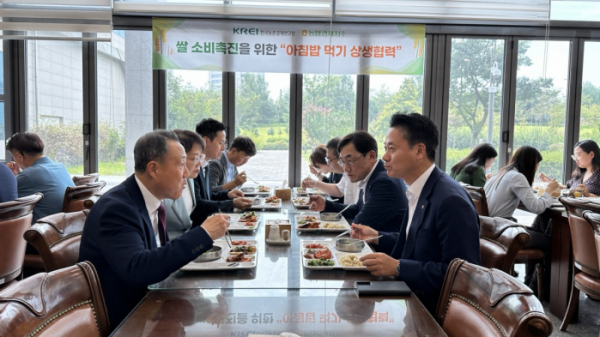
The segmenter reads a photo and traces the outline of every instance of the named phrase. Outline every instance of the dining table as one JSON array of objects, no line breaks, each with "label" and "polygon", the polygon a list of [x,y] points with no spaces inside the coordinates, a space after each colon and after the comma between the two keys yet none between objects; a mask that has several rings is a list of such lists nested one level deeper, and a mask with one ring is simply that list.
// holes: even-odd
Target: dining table
[{"label": "dining table", "polygon": [[[296,229],[296,216],[319,215],[306,209],[296,209],[290,201],[283,201],[280,210],[256,211],[260,216],[259,223],[253,230],[241,231],[230,231],[232,240],[257,240],[256,267],[246,269],[178,270],[162,281],[149,286],[147,295],[120,325],[113,332],[112,336],[278,336],[285,331],[303,336],[446,336],[441,327],[414,294],[406,296],[358,296],[355,285],[355,281],[396,281],[391,277],[375,277],[365,270],[312,270],[303,265],[303,243],[318,240],[332,243],[340,232],[323,230],[305,231]],[[266,222],[288,220],[292,228],[289,244],[279,245],[266,244]]]}]

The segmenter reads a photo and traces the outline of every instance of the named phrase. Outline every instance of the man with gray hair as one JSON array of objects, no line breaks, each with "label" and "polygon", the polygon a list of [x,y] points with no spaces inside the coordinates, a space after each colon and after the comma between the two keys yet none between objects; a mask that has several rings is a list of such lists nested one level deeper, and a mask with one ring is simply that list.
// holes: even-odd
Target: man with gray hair
[{"label": "man with gray hair", "polygon": [[189,174],[186,164],[186,152],[173,131],[157,130],[146,134],[137,141],[134,148],[135,173],[123,182],[106,193],[100,198],[87,217],[80,244],[79,261],[90,261],[97,269],[109,316],[112,331],[120,323],[145,295],[147,286],[161,281],[211,248],[214,240],[224,235],[229,223],[224,217],[214,216],[207,219],[200,226],[193,228],[170,242],[166,232],[165,211],[162,200],[166,198],[176,199],[181,196]]}]

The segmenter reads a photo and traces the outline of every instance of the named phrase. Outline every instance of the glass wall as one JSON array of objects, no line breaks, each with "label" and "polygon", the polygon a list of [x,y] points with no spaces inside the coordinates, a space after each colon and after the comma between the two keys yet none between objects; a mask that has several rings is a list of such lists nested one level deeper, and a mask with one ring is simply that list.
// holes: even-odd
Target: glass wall
[{"label": "glass wall", "polygon": [[65,165],[70,174],[83,174],[83,136],[82,132],[83,116],[82,67],[82,43],[74,41],[31,40],[26,43],[27,63],[27,118],[30,131],[37,133],[45,143],[45,153],[50,159]]},{"label": "glass wall", "polygon": [[515,116],[513,152],[520,146],[527,145],[534,147],[540,151],[543,157],[538,171],[562,181],[563,168],[564,152],[565,123],[566,115],[569,71],[570,41],[529,41],[523,40],[518,42],[518,63],[515,105]]},{"label": "glass wall", "polygon": [[101,42],[97,43],[98,91],[98,172],[101,176],[100,180],[107,181],[107,188],[115,186],[134,172],[133,146],[139,137],[153,129],[152,84],[152,59],[151,54],[146,52],[152,45],[151,32],[141,31],[113,31],[111,42]]},{"label": "glass wall", "polygon": [[317,75],[305,74],[303,77],[302,114],[302,163],[301,174],[303,178],[309,175],[308,159],[312,151],[316,146],[327,143],[333,137],[343,137],[347,134],[353,132],[355,127],[356,103],[356,75]]},{"label": "glass wall", "polygon": [[167,70],[167,125],[169,129],[176,129],[195,130],[195,125],[205,118],[211,118],[222,121],[222,73],[215,71],[183,70]]},{"label": "glass wall", "polygon": [[[453,38],[451,42],[450,77],[448,112],[448,122],[446,158],[446,172],[450,172],[453,165],[468,155],[476,145],[485,142],[491,143],[498,151],[500,136],[500,123],[502,111],[504,54],[505,40],[499,39]],[[496,171],[498,165],[497,160],[491,170]]]},{"label": "glass wall", "polygon": [[600,56],[600,42],[596,42],[586,41],[584,45],[584,58],[582,82],[581,103],[581,114],[580,121],[579,140],[591,139],[597,142],[600,142],[600,69],[597,65],[597,61]]},{"label": "glass wall", "polygon": [[242,135],[250,137],[254,142],[258,151],[256,156],[252,158],[244,165],[238,168],[239,172],[245,171],[248,177],[260,183],[281,185],[283,181],[289,179],[289,119],[290,75],[279,73],[236,73],[235,122],[235,136]]}]

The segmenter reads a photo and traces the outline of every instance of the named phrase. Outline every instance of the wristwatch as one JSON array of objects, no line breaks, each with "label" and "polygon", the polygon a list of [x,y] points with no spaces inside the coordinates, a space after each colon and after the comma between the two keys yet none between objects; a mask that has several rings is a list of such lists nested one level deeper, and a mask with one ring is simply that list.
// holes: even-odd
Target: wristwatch
[{"label": "wristwatch", "polygon": [[397,276],[401,275],[400,274],[400,263],[399,261],[396,267],[396,271],[398,275]]}]

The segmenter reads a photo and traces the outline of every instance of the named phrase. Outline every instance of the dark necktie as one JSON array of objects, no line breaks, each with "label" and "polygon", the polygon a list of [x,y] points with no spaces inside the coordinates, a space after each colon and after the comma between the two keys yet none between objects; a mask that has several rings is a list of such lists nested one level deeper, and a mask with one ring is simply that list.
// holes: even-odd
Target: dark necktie
[{"label": "dark necktie", "polygon": [[161,245],[163,247],[166,243],[166,214],[164,206],[164,205],[161,201],[161,203],[157,211],[158,215],[158,225],[159,237]]},{"label": "dark necktie", "polygon": [[363,199],[364,193],[364,189],[360,189],[359,196],[357,203],[359,206],[364,205]]},{"label": "dark necktie", "polygon": [[204,168],[205,178],[205,187],[204,185],[206,192],[206,200],[210,201],[211,199],[211,189],[209,179],[209,174],[208,169],[209,171],[209,167],[208,165]]}]

